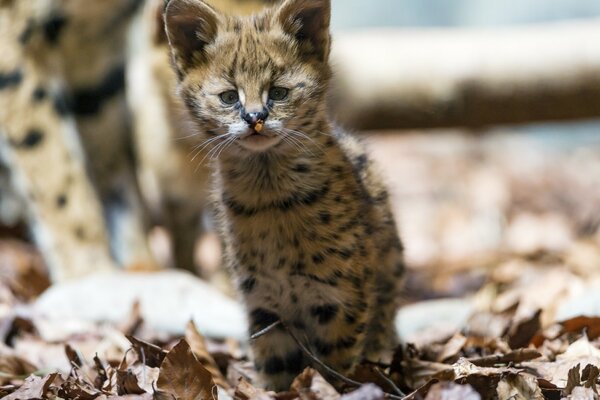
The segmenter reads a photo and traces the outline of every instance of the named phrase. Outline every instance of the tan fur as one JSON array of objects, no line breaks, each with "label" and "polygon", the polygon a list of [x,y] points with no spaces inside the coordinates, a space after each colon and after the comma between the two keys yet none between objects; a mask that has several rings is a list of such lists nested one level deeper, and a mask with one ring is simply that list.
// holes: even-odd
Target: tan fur
[{"label": "tan fur", "polygon": [[[94,190],[88,179],[75,121],[71,115],[60,115],[56,110],[56,105],[64,102],[65,88],[60,69],[60,56],[55,49],[46,47],[40,32],[32,32],[27,44],[22,44],[23,32],[28,31],[28,23],[40,23],[49,16],[51,2],[27,2],[17,1],[0,9],[0,51],[4,55],[0,59],[0,80],[19,74],[20,78],[0,88],[0,154],[10,168],[12,181],[21,197],[34,237],[52,271],[55,281],[72,278],[95,271],[109,270],[115,266],[110,256],[102,211]],[[42,87],[44,91],[44,97],[40,99],[34,95]]]},{"label": "tan fur", "polygon": [[[124,72],[126,41],[129,26],[138,4],[137,0],[110,0],[90,3],[84,0],[34,0],[26,2],[8,1],[0,9],[4,30],[0,46],[7,56],[0,66],[0,75],[20,71],[22,81],[0,91],[0,96],[8,105],[1,121],[5,141],[2,149],[13,176],[12,180],[22,197],[35,238],[58,280],[94,270],[112,268],[114,264],[111,258],[128,267],[149,269],[156,266],[147,246],[143,210],[135,180],[128,112],[125,101]],[[31,133],[33,129],[37,130],[26,147],[15,145]],[[106,230],[110,233],[110,254],[107,248]],[[102,206],[98,211],[98,197]],[[89,242],[89,247],[80,243]]]},{"label": "tan fur", "polygon": [[[359,143],[342,131],[333,127],[327,116],[325,100],[329,79],[329,0],[287,0],[279,7],[251,17],[239,18],[222,15],[199,0],[171,0],[165,14],[166,28],[180,85],[179,92],[212,149],[216,201],[219,209],[221,234],[226,246],[227,261],[235,276],[249,314],[251,332],[255,332],[278,320],[291,329],[326,363],[342,373],[349,373],[362,357],[378,359],[391,349],[396,340],[393,323],[402,272],[402,250],[390,209],[386,191]],[[280,327],[252,342],[254,361],[268,387],[285,390],[295,375],[309,363],[285,329]],[[241,116],[260,110],[269,110],[261,131],[266,148],[250,147],[252,125],[243,121]],[[288,96],[282,100],[268,100],[269,90],[274,87],[288,88]],[[238,91],[240,101],[230,106],[219,95],[230,90]]]}]

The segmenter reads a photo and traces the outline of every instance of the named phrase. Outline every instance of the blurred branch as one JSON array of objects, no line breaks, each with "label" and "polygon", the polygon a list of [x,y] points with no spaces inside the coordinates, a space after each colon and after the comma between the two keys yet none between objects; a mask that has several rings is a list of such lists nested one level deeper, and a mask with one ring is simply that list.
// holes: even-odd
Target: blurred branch
[{"label": "blurred branch", "polygon": [[332,57],[336,77],[332,103],[339,121],[354,129],[422,128],[461,126],[475,128],[492,125],[558,120],[568,120],[600,117],[600,20],[585,21],[510,28],[479,30],[474,29],[378,30],[342,34],[335,36]]}]

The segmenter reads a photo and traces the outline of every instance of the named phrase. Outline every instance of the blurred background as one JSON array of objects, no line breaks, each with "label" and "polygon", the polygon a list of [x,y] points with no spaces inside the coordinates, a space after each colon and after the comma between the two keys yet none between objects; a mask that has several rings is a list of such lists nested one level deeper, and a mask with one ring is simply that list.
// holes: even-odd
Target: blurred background
[{"label": "blurred background", "polygon": [[359,28],[380,27],[451,27],[470,26],[487,27],[510,26],[544,22],[591,18],[600,16],[600,4],[593,0],[528,0],[524,1],[514,0],[503,1],[485,0],[383,0],[370,1],[364,0],[333,0],[334,12],[332,18],[332,26],[335,31],[341,31]]},{"label": "blurred background", "polygon": [[[397,322],[402,340],[453,349],[452,357],[434,358],[436,369],[441,361],[454,362],[459,356],[507,353],[509,346],[495,346],[509,334],[518,339],[512,349],[528,346],[535,333],[553,323],[581,315],[600,316],[600,4],[597,0],[333,0],[331,113],[339,123],[363,139],[388,184],[406,256],[407,284]],[[21,381],[28,373],[51,367],[74,371],[73,349],[65,355],[64,342],[82,350],[89,361],[97,351],[102,359],[121,360],[130,345],[124,335],[136,335],[164,347],[182,334],[190,317],[204,336],[223,339],[208,345],[224,371],[245,361],[246,324],[230,278],[222,266],[220,246],[206,199],[209,175],[202,153],[196,154],[185,140],[195,133],[178,98],[159,10],[163,0],[27,0],[0,0],[0,48],[36,67],[41,87],[51,81],[48,91],[37,91],[37,102],[53,98],[73,126],[82,141],[73,147],[74,132],[65,130],[42,143],[56,145],[49,164],[67,158],[90,187],[57,204],[80,218],[81,226],[97,228],[86,243],[96,252],[75,246],[54,198],[44,204],[47,182],[64,182],[61,168],[45,168],[44,157],[21,157],[7,122],[35,120],[39,114],[30,112],[33,85],[15,85],[15,75],[2,75],[7,57],[0,60],[0,90],[0,119],[0,340],[0,367],[5,354],[21,356],[30,362],[0,383]],[[277,0],[206,0],[226,12],[247,14]],[[574,341],[587,335],[588,319],[566,340],[538,350],[553,360]],[[96,188],[100,174],[90,168],[101,158],[109,166],[102,171],[118,185]],[[132,162],[123,173],[111,163],[121,155]],[[105,136],[116,132],[127,146],[110,146]],[[600,319],[595,318],[594,351],[597,366]],[[108,212],[105,199],[119,199],[117,213]],[[151,255],[141,261],[137,257],[134,242]],[[47,246],[31,232],[41,224]],[[140,241],[119,237],[122,226]],[[124,270],[162,270],[149,274],[120,273]],[[81,143],[87,148],[85,160],[74,149]],[[21,51],[29,36],[34,38],[32,48]],[[235,386],[241,373],[233,374],[229,384]],[[464,351],[468,335],[474,351]],[[0,387],[0,397],[16,389]],[[35,36],[38,27],[50,44]],[[174,265],[198,276],[175,272]],[[402,387],[414,390],[418,385],[404,382]]]}]

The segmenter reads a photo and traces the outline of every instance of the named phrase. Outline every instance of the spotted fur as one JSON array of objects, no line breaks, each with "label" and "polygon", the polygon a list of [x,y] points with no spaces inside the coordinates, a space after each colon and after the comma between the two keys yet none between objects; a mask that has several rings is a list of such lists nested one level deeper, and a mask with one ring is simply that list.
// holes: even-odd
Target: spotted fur
[{"label": "spotted fur", "polygon": [[21,197],[35,239],[57,279],[70,278],[96,270],[111,269],[118,263],[129,267],[136,266],[153,267],[154,263],[146,243],[144,218],[134,175],[128,110],[125,101],[125,44],[130,21],[140,4],[140,0],[89,2],[82,0],[5,0],[0,3],[0,46],[3,56],[0,62],[0,146],[3,162],[9,167],[13,185]]},{"label": "spotted fur", "polygon": [[[350,373],[361,358],[380,359],[397,341],[393,322],[403,269],[402,248],[388,201],[388,195],[367,155],[357,140],[332,125],[327,116],[325,100],[331,72],[328,64],[330,0],[286,0],[280,6],[246,18],[225,16],[200,0],[171,0],[166,9],[165,25],[179,82],[179,93],[212,148],[215,199],[218,205],[221,235],[226,246],[226,257],[248,311],[251,332],[256,332],[277,321],[295,332],[320,359],[342,373]],[[266,385],[275,389],[286,389],[295,375],[310,363],[284,328],[280,326],[252,342],[254,362]],[[288,89],[286,98],[278,100],[268,97],[273,86]],[[227,105],[220,94],[231,90],[239,94],[239,102]],[[265,121],[261,128],[256,127],[256,115]]]}]

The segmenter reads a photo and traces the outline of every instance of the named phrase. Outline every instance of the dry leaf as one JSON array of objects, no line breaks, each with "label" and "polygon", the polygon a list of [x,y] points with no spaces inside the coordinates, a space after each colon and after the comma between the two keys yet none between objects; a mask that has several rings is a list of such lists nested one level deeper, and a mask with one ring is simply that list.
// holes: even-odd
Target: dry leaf
[{"label": "dry leaf", "polygon": [[29,376],[21,387],[9,395],[3,398],[5,400],[17,400],[36,399],[40,399],[45,397],[51,384],[60,374],[54,373],[44,377],[40,377],[33,375]]},{"label": "dry leaf", "polygon": [[185,335],[185,339],[189,344],[192,351],[196,357],[211,374],[215,383],[225,389],[229,389],[230,387],[226,380],[219,369],[215,361],[208,351],[204,337],[200,334],[192,320],[190,320],[186,326]]},{"label": "dry leaf", "polygon": [[499,399],[524,400],[544,400],[544,397],[535,377],[531,375],[523,373],[517,374],[508,374],[498,382],[497,393]]},{"label": "dry leaf", "polygon": [[140,360],[146,365],[150,367],[160,367],[167,353],[166,351],[157,346],[147,342],[143,341],[132,336],[126,336],[131,343],[133,348],[137,353]]},{"label": "dry leaf", "polygon": [[261,389],[257,388],[253,386],[247,381],[245,379],[241,378],[236,386],[234,396],[236,400],[274,400],[274,396],[267,392]]},{"label": "dry leaf", "polygon": [[301,374],[296,377],[291,385],[291,389],[299,394],[301,400],[338,400],[340,396],[336,389],[330,384],[315,370],[311,368],[306,368]]},{"label": "dry leaf", "polygon": [[186,341],[182,339],[168,352],[161,366],[157,386],[160,391],[174,395],[178,400],[212,400],[217,398],[217,387],[212,378],[212,376],[195,357]]},{"label": "dry leaf", "polygon": [[437,383],[430,388],[425,400],[452,400],[456,399],[467,400],[481,400],[481,396],[469,385],[461,385],[451,382],[445,382],[441,383]]}]

